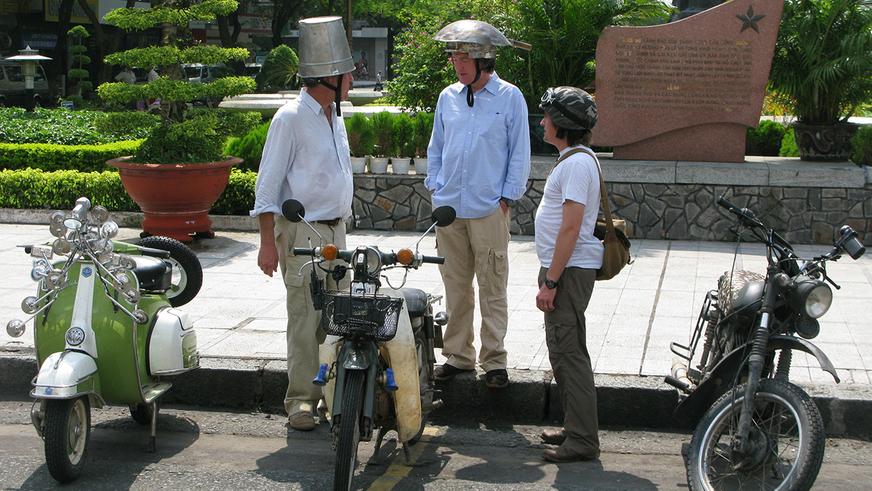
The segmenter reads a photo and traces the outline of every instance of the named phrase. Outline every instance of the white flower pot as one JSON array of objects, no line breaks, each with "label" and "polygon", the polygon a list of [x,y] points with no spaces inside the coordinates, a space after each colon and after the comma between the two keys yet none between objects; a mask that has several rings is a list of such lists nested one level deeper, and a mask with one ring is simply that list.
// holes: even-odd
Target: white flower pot
[{"label": "white flower pot", "polygon": [[408,175],[410,170],[411,158],[405,157],[392,157],[391,162],[392,170],[393,174],[404,175]]},{"label": "white flower pot", "polygon": [[351,157],[351,166],[353,173],[364,173],[366,168],[366,163],[367,157]]},{"label": "white flower pot", "polygon": [[386,174],[389,158],[385,157],[371,157],[369,163],[369,168],[371,173],[376,174]]},{"label": "white flower pot", "polygon": [[425,157],[414,157],[414,164],[415,174],[420,175],[427,176],[428,162],[426,155]]}]

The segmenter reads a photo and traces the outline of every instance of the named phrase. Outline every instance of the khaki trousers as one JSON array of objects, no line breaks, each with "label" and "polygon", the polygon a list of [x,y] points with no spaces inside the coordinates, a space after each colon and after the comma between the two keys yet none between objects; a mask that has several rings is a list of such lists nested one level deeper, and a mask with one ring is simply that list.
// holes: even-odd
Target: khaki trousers
[{"label": "khaki trousers", "polygon": [[[321,388],[311,383],[318,370],[318,344],[324,340],[324,334],[319,325],[321,313],[313,308],[310,288],[311,278],[311,267],[300,269],[307,261],[311,260],[311,256],[293,256],[292,247],[319,247],[319,239],[305,223],[293,223],[282,217],[277,215],[275,225],[275,237],[280,266],[287,293],[287,344],[288,386],[284,401],[284,407],[289,415],[302,411],[312,411],[321,396]],[[334,244],[341,249],[346,247],[345,223],[341,221],[334,227],[314,222],[310,224],[323,236],[325,241]],[[327,278],[326,285],[327,289],[336,289],[336,285],[331,276]],[[319,277],[325,278],[327,274],[316,268]],[[330,264],[325,262],[324,267],[329,268]]]},{"label": "khaki trousers", "polygon": [[[545,313],[546,342],[549,352],[549,358],[564,410],[564,428],[566,439],[563,446],[575,453],[596,457],[599,453],[597,402],[591,360],[586,345],[586,333],[585,314],[594,286],[596,270],[571,267],[565,269],[559,280],[555,300],[555,310]],[[541,268],[538,278],[540,288],[544,281],[547,268]]]},{"label": "khaki trousers", "polygon": [[505,369],[507,361],[504,339],[507,331],[507,298],[509,223],[508,215],[499,208],[491,215],[475,219],[457,219],[450,226],[437,228],[436,240],[438,253],[445,258],[445,263],[439,267],[445,288],[446,305],[449,318],[443,338],[443,352],[448,364],[461,369],[474,369],[476,362],[473,325],[475,302],[474,298],[473,277],[477,280],[482,321],[480,334],[481,348],[478,359],[483,370]]}]

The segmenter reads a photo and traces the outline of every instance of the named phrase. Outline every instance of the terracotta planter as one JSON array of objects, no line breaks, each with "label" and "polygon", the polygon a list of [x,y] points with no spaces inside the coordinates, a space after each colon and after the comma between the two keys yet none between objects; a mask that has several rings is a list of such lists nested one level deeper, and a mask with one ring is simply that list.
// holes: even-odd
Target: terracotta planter
[{"label": "terracotta planter", "polygon": [[107,161],[108,164],[119,169],[120,178],[127,192],[145,214],[142,224],[143,235],[162,235],[182,241],[192,241],[192,235],[212,238],[214,234],[211,229],[212,223],[207,214],[227,185],[231,167],[242,162],[240,158],[232,157],[220,162],[177,164],[144,164],[131,162],[128,156]]},{"label": "terracotta planter", "polygon": [[851,151],[851,139],[858,129],[858,125],[851,123],[840,123],[829,125],[810,125],[798,123],[794,125],[795,140],[802,160],[815,161],[848,161]]}]

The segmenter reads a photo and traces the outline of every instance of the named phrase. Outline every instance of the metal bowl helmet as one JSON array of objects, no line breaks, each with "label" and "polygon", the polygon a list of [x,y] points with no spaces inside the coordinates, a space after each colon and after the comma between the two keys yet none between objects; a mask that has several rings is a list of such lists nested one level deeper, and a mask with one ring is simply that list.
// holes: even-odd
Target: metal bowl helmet
[{"label": "metal bowl helmet", "polygon": [[[345,74],[352,72],[355,68],[341,17],[316,17],[299,20],[300,35],[299,42],[299,66],[298,73],[301,78],[318,80],[318,83],[327,87],[335,92],[335,98],[337,115],[341,115],[340,105],[342,80]],[[324,80],[325,77],[339,76],[339,81],[335,86]]]},{"label": "metal bowl helmet", "polygon": [[445,51],[450,53],[459,52],[467,53],[472,59],[495,59],[497,47],[510,46],[514,44],[497,29],[489,23],[476,20],[466,19],[453,22],[444,27],[434,36],[434,40],[446,43]]},{"label": "metal bowl helmet", "polygon": [[591,130],[597,122],[597,109],[596,104],[592,96],[584,90],[569,86],[561,86],[547,89],[540,101],[539,107],[548,114],[555,126],[569,130]]}]

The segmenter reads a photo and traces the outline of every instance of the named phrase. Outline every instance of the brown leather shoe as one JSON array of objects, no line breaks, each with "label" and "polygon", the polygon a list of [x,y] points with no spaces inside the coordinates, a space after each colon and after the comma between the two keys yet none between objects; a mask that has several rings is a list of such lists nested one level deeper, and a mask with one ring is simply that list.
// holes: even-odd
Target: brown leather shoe
[{"label": "brown leather shoe", "polygon": [[559,429],[544,429],[540,435],[540,437],[543,443],[547,444],[556,445],[560,445],[564,442],[566,437],[563,428]]},{"label": "brown leather shoe", "polygon": [[475,371],[472,369],[464,369],[458,368],[452,365],[446,363],[442,365],[435,368],[434,373],[434,379],[437,381],[447,381],[451,380],[456,376],[463,373],[470,373]]},{"label": "brown leather shoe", "polygon": [[599,458],[599,451],[592,455],[576,453],[561,446],[556,449],[546,449],[543,453],[543,458],[545,461],[557,463],[563,463],[595,460]]}]

